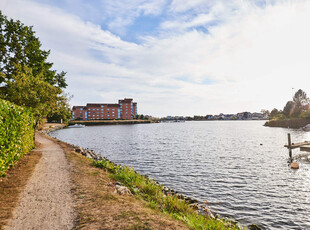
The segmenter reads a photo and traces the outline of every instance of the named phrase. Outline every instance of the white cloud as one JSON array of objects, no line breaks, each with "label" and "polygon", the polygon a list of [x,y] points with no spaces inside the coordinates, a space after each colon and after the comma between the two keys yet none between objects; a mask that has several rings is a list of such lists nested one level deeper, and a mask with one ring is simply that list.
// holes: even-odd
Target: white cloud
[{"label": "white cloud", "polygon": [[210,23],[216,20],[213,14],[200,14],[194,18],[187,21],[187,19],[186,19],[183,21],[178,20],[170,21],[164,21],[166,22],[162,23],[161,28],[167,30],[167,29],[170,30],[172,29],[182,31],[190,28],[194,28],[198,26],[202,26],[205,27]]},{"label": "white cloud", "polygon": [[184,12],[188,10],[194,9],[199,10],[204,7],[207,6],[208,6],[214,2],[214,1],[197,0],[193,1],[181,0],[173,0],[170,7],[170,11],[179,13]]},{"label": "white cloud", "polygon": [[126,27],[133,24],[136,19],[142,15],[157,15],[161,14],[165,5],[168,0],[126,0],[118,1],[102,0],[101,6],[102,14],[108,15],[105,17],[107,25],[110,31],[119,34],[123,35],[127,33]]},{"label": "white cloud", "polygon": [[[247,1],[231,1],[229,5],[222,1],[211,1],[205,4],[206,1],[172,1],[167,19],[162,25],[162,32],[157,36],[143,36],[141,44],[126,42],[111,32],[57,8],[28,1],[0,1],[0,7],[6,15],[20,19],[26,24],[33,25],[45,47],[52,50],[51,59],[57,69],[68,71],[69,92],[74,93],[73,105],[104,101],[113,102],[122,97],[133,97],[138,103],[140,113],[163,116],[171,114],[184,115],[219,113],[233,113],[243,111],[258,111],[262,109],[282,108],[292,95],[291,88],[308,90],[305,86],[310,84],[310,48],[309,44],[310,1],[280,1],[268,3],[266,7],[260,7]],[[111,4],[106,8],[111,16],[110,24],[119,17],[132,24],[138,13],[158,15],[164,12],[163,7],[167,2],[163,1],[159,3],[142,1],[133,1],[131,7],[129,2]],[[203,26],[208,29],[208,33],[194,29],[198,26]],[[120,22],[121,28],[126,28],[126,22]],[[128,11],[129,18],[122,16]],[[195,14],[187,13],[195,9]],[[218,22],[213,24],[214,19]]]}]

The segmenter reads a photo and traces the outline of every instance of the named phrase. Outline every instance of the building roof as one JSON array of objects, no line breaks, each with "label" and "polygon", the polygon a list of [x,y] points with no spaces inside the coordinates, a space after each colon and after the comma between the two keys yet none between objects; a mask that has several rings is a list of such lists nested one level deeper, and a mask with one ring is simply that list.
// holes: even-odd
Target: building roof
[{"label": "building roof", "polygon": [[122,100],[118,100],[118,104],[114,104],[100,103],[87,103],[86,106],[73,106],[72,110],[75,110],[81,108],[86,109],[90,107],[95,107],[100,108],[98,107],[104,106],[110,108],[118,108],[120,107],[120,103],[134,103],[132,104],[136,106],[138,104],[135,102],[131,102],[134,100],[131,98],[125,98]]},{"label": "building roof", "polygon": [[118,104],[107,104],[107,106],[108,108],[113,107],[120,107],[120,105]]},{"label": "building roof", "polygon": [[84,106],[73,106],[72,110],[73,110],[81,108],[86,109],[88,107]]},{"label": "building roof", "polygon": [[89,103],[85,106],[90,107],[101,107],[103,104],[103,106],[108,104],[94,103]]},{"label": "building roof", "polygon": [[119,100],[119,103],[130,103],[134,100],[130,98],[126,98],[122,100]]}]

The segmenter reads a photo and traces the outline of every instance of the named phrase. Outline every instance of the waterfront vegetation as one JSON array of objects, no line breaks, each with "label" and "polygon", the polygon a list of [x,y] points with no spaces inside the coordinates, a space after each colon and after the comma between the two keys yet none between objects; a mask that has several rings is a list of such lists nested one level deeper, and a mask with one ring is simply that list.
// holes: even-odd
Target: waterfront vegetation
[{"label": "waterfront vegetation", "polygon": [[310,100],[307,96],[307,95],[303,90],[299,89],[300,90],[296,91],[292,99],[293,100],[287,101],[287,102],[282,111],[275,108],[269,113],[270,120],[275,120],[296,119],[310,119]]},{"label": "waterfront vegetation", "polygon": [[34,144],[34,131],[39,128],[42,123],[44,117],[50,120],[58,121],[62,120],[66,122],[71,116],[71,112],[68,102],[68,96],[64,94],[63,90],[67,85],[64,77],[66,72],[58,73],[52,69],[53,64],[47,61],[50,51],[41,50],[41,44],[31,26],[27,26],[17,20],[9,19],[0,12],[0,101],[0,105],[1,109],[0,114],[0,175],[3,175],[6,170],[33,148]]},{"label": "waterfront vegetation", "polygon": [[20,159],[34,147],[34,130],[33,126],[34,120],[33,115],[30,110],[19,106],[17,106],[12,103],[0,99],[0,164],[0,176],[4,176],[6,170],[10,168],[14,163]]},{"label": "waterfront vegetation", "polygon": [[288,101],[284,107],[283,110],[279,110],[275,108],[269,113],[269,121],[265,122],[265,126],[276,127],[283,127],[288,128],[286,127],[295,128],[300,128],[310,123],[310,100],[307,96],[307,95],[303,90],[299,89],[294,95],[292,99],[293,100]]},{"label": "waterfront vegetation", "polygon": [[109,172],[111,178],[122,183],[129,188],[132,194],[141,199],[146,201],[149,207],[156,210],[160,210],[161,212],[166,213],[170,215],[174,218],[182,221],[188,225],[192,229],[239,229],[237,225],[233,222],[222,219],[215,219],[211,218],[205,214],[200,214],[191,207],[189,203],[182,199],[179,199],[176,195],[168,194],[166,195],[162,186],[144,176],[141,175],[134,171],[134,169],[126,166],[120,166],[113,163],[107,160],[100,161],[93,161],[93,165],[99,168],[103,168]]},{"label": "waterfront vegetation", "polygon": [[46,117],[60,122],[61,119],[67,121],[71,116],[71,112],[68,103],[68,96],[64,94],[63,89],[67,86],[65,78],[65,72],[56,73],[58,72],[52,69],[53,63],[47,61],[50,51],[41,50],[41,43],[33,30],[31,26],[27,26],[18,20],[8,19],[0,10],[0,39],[1,43],[0,50],[0,98],[11,102],[17,105],[28,108],[32,111],[35,121],[35,129],[39,126],[42,121],[42,117]]}]

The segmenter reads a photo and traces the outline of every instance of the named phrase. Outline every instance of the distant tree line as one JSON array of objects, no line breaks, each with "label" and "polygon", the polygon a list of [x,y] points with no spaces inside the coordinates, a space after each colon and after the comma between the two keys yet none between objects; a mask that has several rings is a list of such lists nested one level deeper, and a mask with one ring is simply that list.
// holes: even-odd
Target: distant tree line
[{"label": "distant tree line", "polygon": [[307,96],[307,95],[303,90],[299,89],[294,95],[292,99],[293,100],[288,101],[284,107],[283,110],[279,110],[275,108],[270,112],[270,119],[279,119],[300,118],[310,118],[310,100]]},{"label": "distant tree line", "polygon": [[66,121],[71,118],[71,111],[68,102],[69,98],[63,91],[67,85],[64,71],[58,72],[52,69],[53,63],[47,61],[50,51],[41,50],[41,43],[36,36],[31,26],[26,26],[18,20],[9,19],[0,12],[0,98],[12,102],[17,105],[29,108],[33,113],[35,120],[35,128],[42,121],[43,116],[50,120],[60,121],[61,120]]}]

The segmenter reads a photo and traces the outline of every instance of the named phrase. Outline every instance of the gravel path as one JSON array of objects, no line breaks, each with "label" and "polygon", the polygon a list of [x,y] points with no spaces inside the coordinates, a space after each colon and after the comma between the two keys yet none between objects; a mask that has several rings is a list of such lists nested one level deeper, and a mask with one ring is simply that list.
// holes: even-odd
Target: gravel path
[{"label": "gravel path", "polygon": [[22,193],[18,207],[14,210],[13,217],[9,222],[5,229],[72,229],[74,225],[74,205],[72,195],[70,190],[71,186],[69,176],[69,166],[64,154],[63,150],[59,145],[40,134],[36,134],[36,140],[42,144],[38,150],[38,151],[42,151],[42,157],[35,169],[33,174],[25,188],[24,192]]}]

